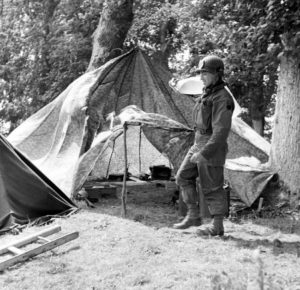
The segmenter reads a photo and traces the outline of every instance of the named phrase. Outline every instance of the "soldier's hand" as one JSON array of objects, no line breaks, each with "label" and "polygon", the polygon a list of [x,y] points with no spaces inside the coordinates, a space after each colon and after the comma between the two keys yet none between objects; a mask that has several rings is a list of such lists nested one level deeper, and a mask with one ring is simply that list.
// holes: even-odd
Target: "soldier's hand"
[{"label": "soldier's hand", "polygon": [[177,78],[173,78],[169,80],[169,85],[173,90],[177,91],[176,85],[177,87],[178,79]]},{"label": "soldier's hand", "polygon": [[193,163],[198,163],[207,162],[207,161],[200,152],[197,152],[195,153],[191,156],[190,161]]}]

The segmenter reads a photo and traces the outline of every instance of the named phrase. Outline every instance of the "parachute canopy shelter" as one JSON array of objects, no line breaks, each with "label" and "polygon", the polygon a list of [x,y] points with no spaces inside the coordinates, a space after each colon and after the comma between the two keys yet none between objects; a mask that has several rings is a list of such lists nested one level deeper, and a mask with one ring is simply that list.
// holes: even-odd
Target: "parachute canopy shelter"
[{"label": "parachute canopy shelter", "polygon": [[[75,191],[74,181],[80,172],[92,170],[91,164],[98,165],[94,163],[82,162],[82,154],[88,154],[89,150],[101,152],[102,147],[111,132],[106,117],[113,112],[118,116],[126,106],[135,105],[146,113],[153,113],[164,116],[192,129],[192,110],[196,99],[188,94],[174,91],[168,84],[173,74],[163,69],[160,65],[155,63],[140,49],[134,49],[129,52],[111,60],[96,70],[84,74],[72,83],[53,101],[25,121],[8,136],[8,140],[25,155],[50,179],[70,197]],[[261,164],[268,160],[269,149],[270,145],[260,136],[237,116],[233,120],[232,129],[228,140],[229,146],[228,158],[233,159],[244,157],[255,157]],[[98,143],[94,146],[93,142],[94,136]],[[128,151],[138,149],[133,146]],[[149,143],[155,144],[156,138]],[[101,167],[101,158],[97,158]],[[119,166],[121,162],[117,162],[115,167]],[[179,167],[173,164],[175,170]],[[239,171],[234,171],[238,175]]]},{"label": "parachute canopy shelter", "polygon": [[4,137],[0,135],[0,220],[0,233],[5,232],[19,225],[35,221],[40,218],[44,218],[56,215],[61,215],[69,213],[77,208],[70,199],[54,184],[42,173],[24,156],[10,144]]}]

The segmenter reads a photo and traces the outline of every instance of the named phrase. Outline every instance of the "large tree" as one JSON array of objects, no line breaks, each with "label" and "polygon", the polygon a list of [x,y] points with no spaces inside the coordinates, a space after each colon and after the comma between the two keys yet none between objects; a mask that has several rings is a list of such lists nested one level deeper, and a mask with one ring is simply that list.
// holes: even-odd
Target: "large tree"
[{"label": "large tree", "polygon": [[284,183],[291,195],[292,200],[299,200],[300,196],[300,95],[300,1],[269,0],[268,7],[268,14],[266,19],[262,20],[262,24],[274,31],[278,32],[276,43],[272,43],[269,48],[270,53],[276,54],[280,60],[278,87],[272,143],[271,156],[271,165],[274,170],[279,173],[280,178]]}]

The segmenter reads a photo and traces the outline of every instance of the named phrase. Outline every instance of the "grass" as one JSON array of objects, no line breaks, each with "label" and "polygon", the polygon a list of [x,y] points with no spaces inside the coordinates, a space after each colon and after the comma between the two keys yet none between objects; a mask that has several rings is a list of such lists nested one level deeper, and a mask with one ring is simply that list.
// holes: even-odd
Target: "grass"
[{"label": "grass", "polygon": [[[172,194],[161,187],[152,186],[129,187],[127,206],[127,218],[121,218],[121,199],[113,198],[101,199],[94,209],[86,207],[85,203],[80,203],[81,209],[78,213],[66,218],[55,219],[51,225],[61,225],[63,234],[78,230],[79,238],[10,268],[0,274],[0,289],[141,289],[292,289],[300,289],[299,256],[300,236],[300,225],[288,217],[241,219],[238,223],[225,220],[226,234],[224,238],[200,238],[195,235],[195,228],[181,231],[171,229],[171,225],[178,220],[177,212],[170,202]],[[27,227],[18,237],[8,234],[0,237],[1,244],[20,239],[22,237],[41,230],[46,227]],[[293,221],[293,234],[290,230]]]}]

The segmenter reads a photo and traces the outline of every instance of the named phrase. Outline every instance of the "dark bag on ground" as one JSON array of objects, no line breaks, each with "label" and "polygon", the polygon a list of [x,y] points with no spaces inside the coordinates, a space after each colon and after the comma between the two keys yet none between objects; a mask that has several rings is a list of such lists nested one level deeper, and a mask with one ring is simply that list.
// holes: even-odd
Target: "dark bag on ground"
[{"label": "dark bag on ground", "polygon": [[157,166],[152,166],[150,167],[151,175],[151,179],[154,180],[169,180],[171,177],[171,172],[172,172],[171,168],[168,167],[164,165],[159,165]]}]

